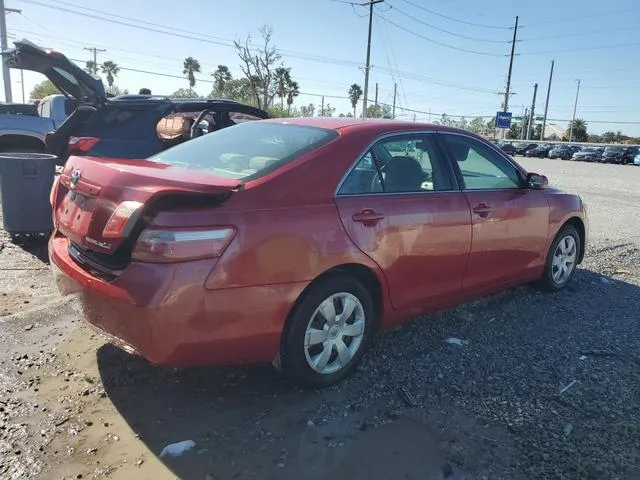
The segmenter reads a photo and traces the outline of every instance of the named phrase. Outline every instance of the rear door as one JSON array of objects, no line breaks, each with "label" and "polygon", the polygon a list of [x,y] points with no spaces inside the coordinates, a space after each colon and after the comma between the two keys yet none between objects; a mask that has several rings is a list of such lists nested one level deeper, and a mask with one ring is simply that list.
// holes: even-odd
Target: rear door
[{"label": "rear door", "polygon": [[484,142],[466,135],[446,132],[441,134],[471,210],[472,228],[472,247],[464,282],[464,289],[469,291],[495,287],[507,282],[532,275],[541,270],[546,256],[546,247],[549,230],[549,206],[544,191],[527,189],[525,175],[504,156]]},{"label": "rear door", "polygon": [[388,282],[392,304],[398,310],[420,307],[460,293],[471,244],[471,231],[469,207],[464,196],[457,188],[450,168],[433,133],[412,133],[389,136],[378,141],[360,158],[345,179],[337,192],[336,202],[343,225],[353,242],[380,266]]}]

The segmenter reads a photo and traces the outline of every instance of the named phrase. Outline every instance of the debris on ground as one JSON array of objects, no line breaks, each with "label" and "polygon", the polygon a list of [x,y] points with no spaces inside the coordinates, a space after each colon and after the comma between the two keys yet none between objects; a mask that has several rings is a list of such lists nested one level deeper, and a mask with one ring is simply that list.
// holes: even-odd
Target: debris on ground
[{"label": "debris on ground", "polygon": [[166,456],[177,457],[181,455],[185,452],[191,449],[196,445],[194,441],[190,440],[186,440],[168,445],[164,447],[159,456],[160,459]]},{"label": "debris on ground", "polygon": [[463,340],[459,338],[453,337],[449,337],[444,340],[445,343],[458,346],[465,346],[469,343],[468,340]]},{"label": "debris on ground", "polygon": [[567,391],[574,386],[577,382],[577,380],[573,380],[568,384],[562,388],[561,387],[560,394],[560,395],[564,394]]}]

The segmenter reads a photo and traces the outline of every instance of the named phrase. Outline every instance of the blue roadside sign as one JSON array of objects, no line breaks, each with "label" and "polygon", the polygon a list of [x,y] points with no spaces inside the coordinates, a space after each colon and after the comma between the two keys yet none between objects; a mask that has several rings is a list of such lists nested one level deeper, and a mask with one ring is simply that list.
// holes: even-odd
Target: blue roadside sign
[{"label": "blue roadside sign", "polygon": [[496,117],[496,124],[497,128],[503,128],[507,129],[511,127],[512,116],[512,112],[497,112]]}]

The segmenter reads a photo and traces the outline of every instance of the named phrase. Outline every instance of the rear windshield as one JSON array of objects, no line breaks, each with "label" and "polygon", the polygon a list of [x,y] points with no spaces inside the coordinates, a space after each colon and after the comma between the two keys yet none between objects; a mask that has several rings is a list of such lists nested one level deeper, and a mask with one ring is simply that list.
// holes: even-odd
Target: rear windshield
[{"label": "rear windshield", "polygon": [[609,147],[605,148],[605,151],[608,152],[615,152],[613,153],[623,152],[624,150],[624,148],[619,146],[615,146],[613,147]]},{"label": "rear windshield", "polygon": [[148,160],[184,168],[204,171],[226,178],[250,180],[264,175],[310,151],[315,149],[337,137],[337,132],[315,127],[263,122],[247,122],[211,133],[186,142],[153,156]]}]

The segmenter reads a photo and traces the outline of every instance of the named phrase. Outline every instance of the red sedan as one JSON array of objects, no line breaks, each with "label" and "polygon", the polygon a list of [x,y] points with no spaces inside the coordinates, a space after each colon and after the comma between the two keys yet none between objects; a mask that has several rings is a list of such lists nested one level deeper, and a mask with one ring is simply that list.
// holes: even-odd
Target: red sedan
[{"label": "red sedan", "polygon": [[161,365],[179,366],[270,362],[307,383],[324,385],[339,381],[354,368],[377,330],[392,327],[412,318],[523,283],[532,282],[554,292],[566,286],[584,255],[588,222],[581,198],[549,187],[544,176],[526,172],[498,148],[467,132],[438,126],[392,121],[361,121],[338,118],[271,120],[245,123],[197,138],[145,160],[71,157],[51,192],[56,227],[48,248],[62,293],[78,293],[87,320],[127,349]]}]

